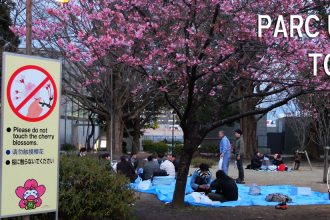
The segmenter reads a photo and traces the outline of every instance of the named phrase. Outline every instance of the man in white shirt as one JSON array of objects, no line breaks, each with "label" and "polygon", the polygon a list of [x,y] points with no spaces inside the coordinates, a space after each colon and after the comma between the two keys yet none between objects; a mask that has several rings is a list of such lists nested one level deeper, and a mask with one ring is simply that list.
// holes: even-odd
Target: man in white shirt
[{"label": "man in white shirt", "polygon": [[167,176],[174,176],[175,178],[175,168],[174,164],[170,161],[168,157],[170,156],[167,156],[167,159],[163,162],[161,163],[160,168],[162,170],[167,171],[165,172],[169,175]]}]

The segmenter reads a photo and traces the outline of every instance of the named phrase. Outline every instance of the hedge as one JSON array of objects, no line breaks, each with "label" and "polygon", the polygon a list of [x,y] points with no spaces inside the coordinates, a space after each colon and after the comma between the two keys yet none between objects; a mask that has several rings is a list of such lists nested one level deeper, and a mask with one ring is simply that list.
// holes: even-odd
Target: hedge
[{"label": "hedge", "polygon": [[199,167],[200,164],[203,163],[209,165],[210,168],[215,165],[216,165],[217,162],[215,160],[198,157],[196,157],[192,159],[191,164],[192,166],[196,168]]},{"label": "hedge", "polygon": [[59,210],[65,217],[65,219],[79,219],[83,217],[95,219],[129,219],[132,211],[130,205],[135,199],[134,192],[128,188],[128,178],[110,171],[109,163],[94,158],[71,156],[62,156],[60,163],[60,177]]},{"label": "hedge", "polygon": [[153,142],[149,140],[144,140],[142,144],[144,152],[145,151],[151,153],[159,153],[163,154],[167,152],[168,152],[168,145],[166,143],[162,142]]}]

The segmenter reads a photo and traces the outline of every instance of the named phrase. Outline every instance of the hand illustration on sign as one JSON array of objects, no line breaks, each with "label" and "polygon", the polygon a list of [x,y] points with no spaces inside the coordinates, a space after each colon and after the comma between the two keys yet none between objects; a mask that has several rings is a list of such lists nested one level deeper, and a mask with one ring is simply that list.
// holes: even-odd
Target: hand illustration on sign
[{"label": "hand illustration on sign", "polygon": [[[32,102],[28,103],[27,115],[26,116],[30,118],[35,118],[39,117],[42,113],[44,107],[48,107],[49,109],[52,105],[52,102],[54,98],[53,92],[50,83],[49,83],[40,90],[46,90],[47,92],[40,93],[42,92],[38,91],[33,97],[33,98]],[[25,80],[25,75],[20,75],[20,78],[14,83],[17,83],[16,87],[22,89],[20,90],[15,90],[15,95],[16,93],[15,99],[18,100],[24,100],[28,95],[32,93],[36,86],[35,84],[31,82],[27,82],[26,78]],[[43,99],[48,99],[46,103],[46,100]]]},{"label": "hand illustration on sign", "polygon": [[15,192],[17,196],[21,199],[19,203],[19,207],[23,209],[30,210],[34,209],[41,206],[42,202],[41,196],[45,193],[46,189],[47,188],[43,185],[38,185],[38,182],[34,179],[29,179],[25,182],[24,186],[20,186],[16,188]]},{"label": "hand illustration on sign", "polygon": [[33,122],[41,121],[51,114],[54,109],[56,105],[57,97],[56,85],[51,75],[44,69],[38,66],[31,65],[27,65],[20,68],[15,71],[10,78],[8,83],[7,90],[7,94],[8,102],[12,110],[17,116],[26,121]]}]

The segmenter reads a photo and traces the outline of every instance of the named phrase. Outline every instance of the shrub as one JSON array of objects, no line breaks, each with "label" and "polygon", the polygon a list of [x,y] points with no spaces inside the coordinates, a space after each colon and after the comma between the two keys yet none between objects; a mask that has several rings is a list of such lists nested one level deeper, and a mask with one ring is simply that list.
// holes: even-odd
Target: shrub
[{"label": "shrub", "polygon": [[76,147],[74,145],[66,143],[67,144],[63,144],[61,147],[61,150],[66,151],[72,151],[76,150]]},{"label": "shrub", "polygon": [[146,151],[152,153],[161,153],[163,154],[167,152],[168,151],[168,147],[166,143],[162,142],[155,142],[155,143],[151,141],[147,140],[146,139],[143,143],[143,147],[144,151]]},{"label": "shrub", "polygon": [[176,156],[177,157],[183,154],[183,144],[175,144],[175,145],[172,151]]},{"label": "shrub", "polygon": [[108,218],[109,219],[128,219],[131,213],[130,203],[134,202],[134,192],[127,187],[128,181],[125,177],[115,173],[111,173],[109,167],[109,163],[92,158],[84,157],[83,158],[68,156],[61,156],[60,173],[60,178],[59,211],[65,215],[65,219],[79,219],[83,217],[98,219]]},{"label": "shrub", "polygon": [[152,147],[154,143],[153,141],[149,140],[144,140],[143,139],[142,144],[144,151],[145,151],[149,152]]},{"label": "shrub", "polygon": [[202,163],[209,165],[209,167],[211,167],[215,165],[216,165],[216,161],[212,160],[213,159],[209,159],[198,157],[194,158],[193,158],[191,162],[191,164],[192,166],[197,168]]}]

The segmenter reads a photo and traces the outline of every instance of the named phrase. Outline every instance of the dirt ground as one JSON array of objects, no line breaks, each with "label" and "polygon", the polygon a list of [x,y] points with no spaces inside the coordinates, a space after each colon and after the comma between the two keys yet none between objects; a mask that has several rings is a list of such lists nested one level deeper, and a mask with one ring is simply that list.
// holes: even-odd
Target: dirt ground
[{"label": "dirt ground", "polygon": [[[205,219],[209,220],[216,219],[285,219],[330,219],[330,205],[296,206],[291,206],[286,210],[277,210],[273,207],[263,207],[259,206],[226,208],[209,208],[191,207],[181,210],[174,209],[169,206],[161,202],[153,195],[141,193],[137,193],[138,199],[135,204],[134,213],[136,219],[146,220],[151,219],[155,220],[184,219],[194,220]],[[299,171],[285,172],[264,172],[249,170],[245,170],[245,180],[248,185],[255,183],[259,185],[269,185],[288,184],[298,186],[311,187],[313,191],[327,192],[327,185],[322,183],[323,171],[322,163],[315,163],[314,161],[312,170],[311,172],[307,163],[303,163]],[[233,162],[229,169],[229,175],[236,179],[237,176],[237,169],[234,169]],[[218,168],[214,167],[211,169],[213,174],[214,174]],[[190,168],[190,173],[194,172],[194,168]],[[293,163],[288,163],[289,167]],[[243,165],[247,166],[247,162]]]}]

